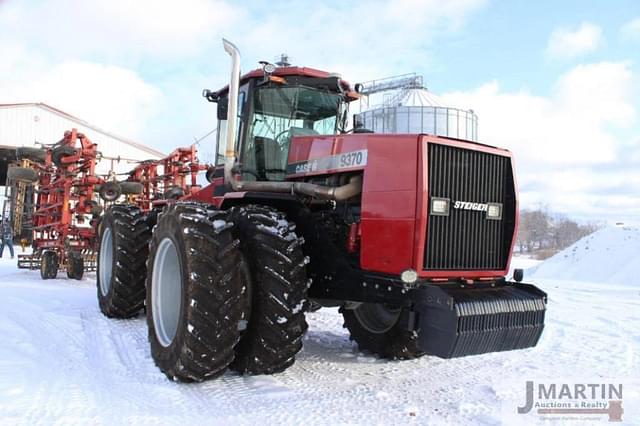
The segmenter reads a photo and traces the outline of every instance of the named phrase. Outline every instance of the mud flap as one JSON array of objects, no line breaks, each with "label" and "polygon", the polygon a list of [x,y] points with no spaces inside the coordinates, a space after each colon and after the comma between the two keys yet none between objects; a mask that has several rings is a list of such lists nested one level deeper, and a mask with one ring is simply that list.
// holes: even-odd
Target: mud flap
[{"label": "mud flap", "polygon": [[463,286],[455,284],[429,285],[413,291],[414,310],[418,315],[418,348],[428,354],[444,358],[449,358],[532,347],[536,345],[543,331],[547,297],[545,293],[533,285],[505,282],[482,286],[470,285]]}]

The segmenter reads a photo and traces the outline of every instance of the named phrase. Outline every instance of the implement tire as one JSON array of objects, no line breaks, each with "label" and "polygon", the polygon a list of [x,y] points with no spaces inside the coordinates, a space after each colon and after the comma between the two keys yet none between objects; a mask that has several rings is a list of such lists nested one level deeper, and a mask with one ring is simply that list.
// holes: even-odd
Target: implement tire
[{"label": "implement tire", "polygon": [[59,167],[62,166],[62,161],[64,157],[76,155],[78,151],[74,147],[66,145],[56,146],[58,147],[53,148],[52,153],[52,159],[53,163]]},{"label": "implement tire", "polygon": [[118,182],[113,182],[109,181],[101,184],[98,190],[100,196],[102,200],[107,201],[114,201],[118,199],[122,193],[120,186]]},{"label": "implement tire", "polygon": [[21,160],[28,160],[40,163],[44,163],[46,158],[46,150],[42,148],[24,147],[17,147],[16,150],[16,159],[20,161]]},{"label": "implement tire", "polygon": [[139,182],[131,181],[123,181],[119,183],[121,190],[122,195],[140,195],[143,191],[143,184]]},{"label": "implement tire", "polygon": [[38,181],[38,173],[35,169],[23,167],[9,167],[7,170],[7,180],[21,181],[30,183],[34,183]]},{"label": "implement tire", "polygon": [[246,308],[242,302],[245,285],[240,272],[242,260],[237,241],[231,231],[233,224],[227,221],[228,213],[203,204],[178,202],[165,207],[154,230],[150,245],[147,286],[147,320],[152,357],[159,368],[170,379],[184,382],[199,381],[220,376],[234,359],[234,348],[240,339],[240,329],[245,323]]},{"label": "implement tire", "polygon": [[230,368],[245,374],[271,374],[283,371],[295,362],[295,356],[302,347],[302,338],[308,327],[305,318],[305,310],[307,306],[306,294],[310,284],[306,274],[306,266],[308,259],[303,254],[301,247],[304,241],[295,234],[295,224],[288,221],[283,213],[267,206],[250,205],[233,208],[231,217],[235,225],[236,236],[240,239],[242,251],[249,267],[251,287],[249,291],[251,308],[248,327],[244,332],[241,340],[236,349],[236,359]]},{"label": "implement tire", "polygon": [[67,277],[71,279],[82,280],[84,272],[84,260],[81,253],[75,252],[70,252],[67,258]]},{"label": "implement tire", "polygon": [[146,265],[149,250],[148,246],[151,235],[151,230],[147,223],[145,214],[137,207],[132,205],[114,205],[108,209],[102,217],[98,246],[97,279],[97,293],[100,309],[105,316],[113,318],[129,318],[134,316],[144,307],[145,295]]},{"label": "implement tire", "polygon": [[177,200],[181,198],[185,195],[185,193],[182,187],[178,186],[172,186],[163,194],[163,198],[165,199],[172,200]]},{"label": "implement tire", "polygon": [[367,351],[388,359],[412,359],[420,357],[425,354],[417,349],[417,333],[402,328],[400,320],[402,313],[400,308],[388,306],[383,304],[363,303],[353,309],[348,309],[343,306],[340,310],[344,319],[344,327],[350,331],[350,339],[356,342],[360,350]]},{"label": "implement tire", "polygon": [[40,271],[42,280],[53,279],[57,277],[59,265],[59,258],[56,252],[51,250],[47,250],[42,254],[41,259]]}]

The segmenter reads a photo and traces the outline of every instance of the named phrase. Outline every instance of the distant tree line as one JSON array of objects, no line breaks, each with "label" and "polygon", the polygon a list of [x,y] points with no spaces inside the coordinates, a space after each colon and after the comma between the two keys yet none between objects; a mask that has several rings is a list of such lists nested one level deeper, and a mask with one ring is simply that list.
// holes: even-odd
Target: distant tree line
[{"label": "distant tree line", "polygon": [[545,207],[520,211],[520,220],[516,244],[518,252],[533,254],[539,258],[546,258],[567,247],[582,238],[603,227],[603,224],[598,222],[578,223],[565,215],[551,212]]}]

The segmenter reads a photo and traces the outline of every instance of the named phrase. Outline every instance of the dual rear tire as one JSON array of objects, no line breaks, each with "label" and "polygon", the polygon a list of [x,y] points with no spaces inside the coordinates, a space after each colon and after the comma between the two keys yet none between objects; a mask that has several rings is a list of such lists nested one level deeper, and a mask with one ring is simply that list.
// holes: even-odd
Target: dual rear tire
[{"label": "dual rear tire", "polygon": [[236,350],[236,358],[230,368],[245,374],[271,374],[283,371],[295,362],[295,355],[302,349],[302,338],[308,327],[305,318],[305,313],[308,303],[306,297],[310,282],[307,277],[306,266],[308,259],[302,252],[303,239],[298,237],[295,232],[295,224],[288,221],[283,213],[267,206],[249,205],[236,208],[231,211],[231,219],[235,225],[235,235],[242,242],[240,247],[248,263],[252,285],[249,299],[251,319]]},{"label": "dual rear tire", "polygon": [[129,318],[137,315],[144,306],[145,298],[146,263],[149,251],[148,246],[151,235],[151,228],[147,222],[147,217],[138,207],[131,205],[114,205],[106,211],[101,220],[97,270],[97,293],[100,309],[105,316],[113,318]]}]

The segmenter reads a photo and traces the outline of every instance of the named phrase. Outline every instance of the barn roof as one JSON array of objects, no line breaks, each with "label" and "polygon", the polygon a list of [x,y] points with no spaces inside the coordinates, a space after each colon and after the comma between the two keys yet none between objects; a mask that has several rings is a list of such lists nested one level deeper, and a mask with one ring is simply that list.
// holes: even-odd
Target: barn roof
[{"label": "barn roof", "polygon": [[47,104],[39,102],[35,102],[31,103],[18,103],[0,104],[0,109],[11,108],[36,107],[47,111],[76,123],[80,125],[118,140],[125,144],[161,158],[165,156],[165,154],[159,151],[134,141],[104,130],[88,122]]}]

